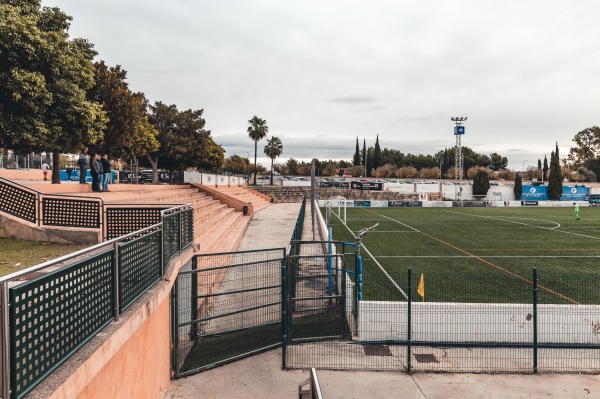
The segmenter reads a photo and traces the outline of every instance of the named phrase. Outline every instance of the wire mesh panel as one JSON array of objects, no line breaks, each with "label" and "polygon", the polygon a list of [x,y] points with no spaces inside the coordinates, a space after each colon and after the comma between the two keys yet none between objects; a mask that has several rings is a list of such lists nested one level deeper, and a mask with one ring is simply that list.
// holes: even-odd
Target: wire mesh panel
[{"label": "wire mesh panel", "polygon": [[25,190],[17,186],[8,183],[0,179],[0,211],[20,218],[30,222],[35,223],[37,218],[36,209],[36,194]]},{"label": "wire mesh panel", "polygon": [[164,266],[168,265],[171,258],[179,252],[181,235],[180,224],[180,212],[166,213],[163,218],[163,252]]},{"label": "wire mesh panel", "polygon": [[11,389],[15,398],[21,398],[113,319],[113,251],[106,251],[9,289],[11,331],[10,339]]},{"label": "wire mesh panel", "polygon": [[327,242],[293,242],[288,259],[286,305],[287,320],[285,322],[286,339],[284,343],[284,367],[293,368],[317,367],[322,368],[336,368],[343,356],[355,348],[348,348],[345,343],[350,337],[354,323],[352,319],[352,301],[346,301],[349,279],[347,279],[344,260],[345,256],[343,248],[333,247]]},{"label": "wire mesh panel", "polygon": [[555,274],[539,273],[537,288],[538,298],[536,317],[537,324],[538,364],[538,372],[561,372],[596,373],[600,372],[600,289],[600,279],[598,275],[577,273],[563,274]]},{"label": "wire mesh panel", "polygon": [[174,366],[179,377],[260,352],[281,345],[281,309],[282,287],[281,270],[285,260],[285,248],[264,250],[202,255],[195,257],[194,270],[180,273],[176,283],[175,312],[176,316]]},{"label": "wire mesh panel", "polygon": [[194,240],[193,217],[193,208],[189,208],[181,211],[182,215],[182,238],[181,236],[182,244],[182,249],[190,245]]},{"label": "wire mesh panel", "polygon": [[42,224],[47,225],[73,227],[96,228],[100,227],[101,202],[97,201],[82,200],[67,198],[54,198],[42,197]]},{"label": "wire mesh panel", "polygon": [[120,207],[112,207],[106,206],[106,231],[107,239],[111,239],[123,236],[132,232],[140,230],[161,222],[161,211],[165,208],[128,207],[124,206]]},{"label": "wire mesh panel", "polygon": [[158,281],[162,277],[161,262],[161,231],[157,229],[133,240],[124,243],[119,246],[119,288],[120,310],[123,311],[129,306],[141,295],[146,292],[148,288]]}]

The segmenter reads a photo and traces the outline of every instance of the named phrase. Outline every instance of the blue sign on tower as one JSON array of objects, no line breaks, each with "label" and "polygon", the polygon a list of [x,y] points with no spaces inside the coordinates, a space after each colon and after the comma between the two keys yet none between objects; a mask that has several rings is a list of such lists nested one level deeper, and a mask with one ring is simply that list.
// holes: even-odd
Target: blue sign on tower
[{"label": "blue sign on tower", "polygon": [[465,134],[465,127],[463,126],[455,126],[454,130],[454,134],[456,135],[460,135]]}]

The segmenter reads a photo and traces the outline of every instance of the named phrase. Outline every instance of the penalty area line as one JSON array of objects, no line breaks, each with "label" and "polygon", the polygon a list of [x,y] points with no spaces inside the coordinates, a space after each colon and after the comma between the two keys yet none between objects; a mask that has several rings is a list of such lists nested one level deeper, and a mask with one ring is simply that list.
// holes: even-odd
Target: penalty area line
[{"label": "penalty area line", "polygon": [[[373,255],[366,247],[364,244],[361,244],[362,249],[366,252],[377,265],[381,270],[384,274],[399,291],[407,300],[408,296],[394,280],[376,259]],[[340,221],[347,229],[353,236],[355,238],[357,237],[356,236],[348,226],[338,217]]]}]

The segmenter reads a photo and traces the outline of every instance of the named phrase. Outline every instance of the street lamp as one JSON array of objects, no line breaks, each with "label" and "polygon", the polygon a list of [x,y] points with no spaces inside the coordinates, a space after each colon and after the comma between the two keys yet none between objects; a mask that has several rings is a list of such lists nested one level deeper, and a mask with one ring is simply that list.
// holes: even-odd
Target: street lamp
[{"label": "street lamp", "polygon": [[523,165],[522,169],[523,173],[525,171],[524,166],[525,162],[528,162],[528,160],[524,160],[526,161],[523,161]]}]

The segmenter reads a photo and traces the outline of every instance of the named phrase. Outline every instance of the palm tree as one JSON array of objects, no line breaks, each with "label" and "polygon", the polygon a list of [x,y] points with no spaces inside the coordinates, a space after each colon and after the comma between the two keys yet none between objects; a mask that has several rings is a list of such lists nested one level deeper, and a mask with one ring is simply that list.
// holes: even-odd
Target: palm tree
[{"label": "palm tree", "polygon": [[283,151],[282,141],[277,137],[273,136],[271,139],[267,140],[267,144],[264,148],[264,152],[271,160],[271,169],[270,184],[273,185],[273,167],[274,159],[281,155]]},{"label": "palm tree", "polygon": [[268,128],[266,124],[266,121],[256,116],[252,116],[254,117],[248,121],[250,125],[247,130],[249,136],[255,143],[255,149],[254,172],[254,185],[256,185],[256,180],[257,172],[256,168],[257,152],[257,145],[258,141],[264,138],[268,132]]}]

